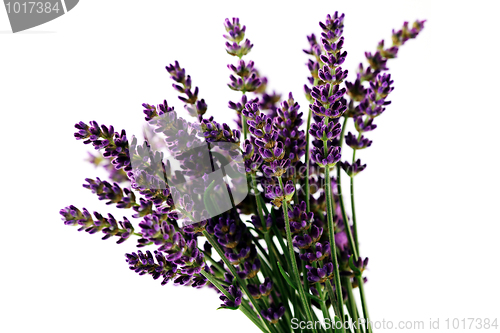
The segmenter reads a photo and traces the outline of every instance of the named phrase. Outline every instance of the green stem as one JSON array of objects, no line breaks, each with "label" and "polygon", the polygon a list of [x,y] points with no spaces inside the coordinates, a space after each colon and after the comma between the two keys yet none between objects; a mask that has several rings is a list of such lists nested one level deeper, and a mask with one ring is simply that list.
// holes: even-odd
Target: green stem
[{"label": "green stem", "polygon": [[[342,320],[344,319],[344,315],[343,300],[341,288],[341,284],[336,251],[335,232],[335,227],[333,219],[334,211],[333,206],[332,191],[330,173],[330,168],[328,164],[325,167],[326,195],[327,213],[330,245],[331,247],[331,255],[333,263],[334,269],[334,281],[337,297],[339,311],[339,315]],[[327,141],[324,141],[324,150],[325,156],[328,152]],[[328,123],[328,118],[325,118],[326,126]],[[345,332],[344,328],[342,327],[341,331]],[[332,304],[334,303],[334,299],[332,299]]]},{"label": "green stem", "polygon": [[[286,233],[287,237],[288,248],[290,253],[290,257],[291,261],[293,274],[298,290],[301,302],[304,308],[306,316],[308,321],[313,321],[313,317],[311,312],[311,308],[308,306],[308,302],[304,291],[302,283],[300,279],[300,275],[297,264],[296,259],[295,252],[293,248],[292,236],[288,216],[288,204],[285,198],[282,203],[283,205],[283,214],[285,222]],[[281,177],[278,177],[279,184],[282,192],[284,195],[285,191]],[[312,332],[317,332],[313,327]]]},{"label": "green stem", "polygon": [[272,262],[271,258],[270,258],[265,250],[259,242],[259,239],[253,235],[252,234],[252,239],[254,243],[258,249],[261,253],[262,256],[266,261],[267,262],[271,263]]},{"label": "green stem", "polygon": [[[235,268],[229,261],[225,255],[224,251],[220,247],[216,240],[204,229],[203,234],[207,239],[212,246],[217,252],[225,264],[229,269],[234,278],[238,281],[239,286],[250,301],[259,315],[261,310],[257,303],[254,299],[249,292],[247,288],[244,280],[239,277]],[[260,319],[264,324],[269,332],[274,332],[268,321],[262,318]]]},{"label": "green stem", "polygon": [[[354,177],[351,177],[350,182],[350,188],[352,216],[354,233],[354,240],[350,232],[350,228],[348,228],[348,236],[351,247],[353,249],[354,259],[357,260],[359,258],[357,249],[359,249],[357,226],[356,214],[354,200]],[[366,296],[364,290],[364,282],[362,277],[357,277],[358,285],[359,283],[360,296],[362,304],[363,314],[365,319],[369,324],[369,317],[367,304],[366,300]],[[352,163],[356,162],[355,161],[356,155],[356,151],[354,148],[353,152]],[[367,332],[370,333],[372,332],[371,326],[367,325]],[[361,135],[361,133],[358,136],[358,140]]]},{"label": "green stem", "polygon": [[337,188],[339,195],[339,202],[341,210],[342,218],[344,222],[344,228],[346,232],[350,247],[352,250],[355,258],[357,261],[358,255],[358,246],[352,234],[345,210],[341,187],[340,168],[341,167],[337,166]]},{"label": "green stem", "polygon": [[370,323],[370,322],[366,300],[364,288],[364,284],[363,277],[361,276],[356,276],[356,278],[358,282],[362,306],[364,317],[366,321],[366,330],[368,333],[372,333],[372,329]]},{"label": "green stem", "polygon": [[218,269],[222,274],[226,273],[226,269],[225,271],[222,266],[220,266],[218,262],[212,258],[210,254],[204,250],[202,251],[205,257],[210,261],[212,265]]},{"label": "green stem", "polygon": [[259,329],[263,332],[267,333],[269,331],[264,327],[262,326],[261,322],[257,321],[259,320],[257,319],[252,320],[253,316],[252,316],[254,312],[253,311],[249,306],[242,306],[244,307],[240,307],[240,309]]},{"label": "green stem", "polygon": [[[201,274],[205,277],[220,291],[228,298],[233,301],[234,301],[234,297],[225,289],[213,275],[209,273],[202,269]],[[248,309],[244,307],[243,302],[239,307],[240,310],[263,332],[267,332],[252,312],[248,311]]]},{"label": "green stem", "polygon": [[273,224],[272,229],[275,235],[278,240],[278,242],[284,253],[285,258],[287,265],[287,269],[291,270],[291,259],[289,255],[286,250],[287,247],[286,246],[284,243],[282,236],[275,223],[273,221]]},{"label": "green stem", "polygon": [[244,137],[244,140],[248,139],[247,138],[247,123],[246,118],[242,113],[241,117],[242,121],[242,129]]},{"label": "green stem", "polygon": [[[348,296],[349,308],[350,306],[351,311],[350,315],[354,323],[358,323],[357,307],[352,290],[351,278],[344,278],[344,283],[346,287]],[[356,324],[355,326],[355,332],[358,333],[362,333],[358,326]]]},{"label": "green stem", "polygon": [[341,132],[339,139],[339,146],[342,147],[343,145],[344,138],[345,134],[345,131],[347,126],[347,122],[349,118],[345,116],[344,117],[344,121],[342,125],[342,129]]},{"label": "green stem", "polygon": [[[327,307],[326,308],[325,295],[325,290],[322,290],[321,285],[320,283],[315,283],[316,290],[320,293],[321,300],[320,305],[325,322],[328,319],[330,323],[330,328],[326,331],[332,333],[333,333],[331,326],[332,321],[331,318],[330,314]],[[317,267],[317,263],[315,262],[314,261],[313,266],[313,267]]]},{"label": "green stem", "polygon": [[[284,305],[286,309],[285,314],[285,318],[287,322],[291,322],[291,310],[288,303],[288,292],[285,285],[282,280],[280,274],[272,272],[279,272],[278,268],[275,269],[276,263],[272,263],[272,270],[265,265],[262,266],[263,272],[266,275],[273,278],[273,287],[271,291],[273,300],[280,300]],[[280,294],[280,297],[277,296],[276,290],[276,286]]]},{"label": "green stem", "polygon": [[266,220],[264,216],[263,211],[262,203],[259,197],[261,196],[260,192],[257,187],[257,185],[256,178],[254,173],[251,174],[252,185],[256,199],[257,208],[258,212],[258,215],[261,221],[261,224],[264,231],[266,228]]},{"label": "green stem", "polygon": [[[306,264],[304,260],[301,260],[301,268],[302,274],[304,278],[304,289],[307,294],[311,293],[310,292],[310,289],[309,282],[306,277],[307,277],[307,273]],[[308,298],[307,303],[307,304],[310,308],[311,306],[311,302]]]},{"label": "green stem", "polygon": [[351,205],[352,217],[353,225],[354,237],[354,241],[356,248],[359,254],[359,249],[358,236],[357,229],[356,214],[355,210],[354,193],[354,177],[350,177],[350,187]]},{"label": "green stem", "polygon": [[[276,261],[279,260],[278,254],[275,250],[275,248],[269,233],[269,230],[265,230],[265,239],[267,247],[268,247],[269,255],[270,256],[265,258],[271,263],[272,269],[275,273],[278,286],[281,292],[282,301],[287,309],[287,311],[291,313],[289,308],[288,299],[283,292],[284,288],[282,279],[278,273],[278,269],[276,265]],[[265,229],[267,224],[263,213],[264,207],[263,202],[260,191],[258,190],[255,176],[252,172],[251,177],[253,190],[256,197],[256,201],[258,213],[263,229]],[[260,245],[257,239],[255,242],[259,247]],[[267,253],[261,248],[264,255]]]},{"label": "green stem", "polygon": [[306,175],[305,182],[306,190],[305,188],[306,202],[306,206],[307,212],[310,212],[310,186],[309,182],[310,174],[310,152],[309,145],[310,137],[309,130],[311,122],[312,116],[312,111],[309,107],[308,112],[308,114],[306,132],[306,150],[305,154],[306,168]]},{"label": "green stem", "polygon": [[331,301],[331,304],[335,315],[338,315],[340,311],[339,312],[338,306],[338,302],[336,302],[337,296],[336,298],[335,293],[331,284],[330,280],[327,280],[326,283],[325,283],[328,294]]}]

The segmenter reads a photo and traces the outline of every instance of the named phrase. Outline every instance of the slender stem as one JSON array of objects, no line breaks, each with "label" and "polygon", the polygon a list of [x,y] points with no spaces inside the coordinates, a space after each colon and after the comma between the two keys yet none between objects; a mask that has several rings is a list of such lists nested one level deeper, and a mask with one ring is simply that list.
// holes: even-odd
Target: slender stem
[{"label": "slender stem", "polygon": [[[336,251],[335,232],[335,227],[333,219],[334,211],[333,206],[332,191],[330,173],[330,168],[328,164],[325,167],[326,194],[327,212],[327,216],[329,233],[329,237],[331,249],[331,255],[333,263],[334,269],[334,283],[336,291],[340,318],[344,321],[344,315],[343,300],[341,288],[341,284],[339,271]],[[328,152],[327,141],[324,141],[324,150],[325,156]],[[325,118],[326,126],[328,123],[328,118]],[[344,328],[342,327],[341,331],[345,332]],[[334,303],[334,299],[332,299],[332,304]]]},{"label": "slender stem", "polygon": [[366,320],[366,331],[369,333],[373,332],[371,327],[370,322],[366,300],[364,288],[364,284],[363,277],[361,276],[357,276],[356,278],[358,282],[361,299],[362,306],[365,322]]},{"label": "slender stem", "polygon": [[[202,269],[201,274],[205,277],[220,291],[228,298],[233,301],[234,301],[234,297],[221,285],[213,275],[209,273]],[[242,303],[239,308],[261,331],[266,332],[267,332],[253,313],[247,310]]]},{"label": "slender stem", "polygon": [[[280,274],[276,265],[276,261],[280,259],[274,248],[269,232],[269,230],[265,230],[265,240],[268,248],[269,256],[265,258],[270,262],[272,267],[272,271],[277,272],[275,274],[278,286],[281,292],[281,297],[285,299],[282,300],[289,313],[291,312],[289,308],[288,299],[283,292],[284,290],[282,278]],[[261,194],[257,187],[257,183],[256,181],[255,174],[251,173],[251,177],[253,190],[256,197],[256,201],[258,213],[263,229],[265,229],[267,224],[263,212],[263,200],[261,200]],[[256,245],[259,246],[258,240],[255,240]],[[265,256],[266,252],[261,249],[261,250]]]},{"label": "slender stem", "polygon": [[306,132],[306,149],[305,153],[306,169],[305,186],[305,190],[306,206],[307,212],[310,212],[310,186],[309,182],[310,172],[310,154],[309,143],[310,137],[309,130],[311,122],[312,115],[312,111],[309,107],[308,114]]},{"label": "slender stem", "polygon": [[216,278],[216,277],[209,273],[204,270],[201,270],[201,274],[205,277],[217,288],[228,298],[233,301],[234,301],[234,297],[224,288],[222,286]]},{"label": "slender stem", "polygon": [[259,198],[261,194],[257,187],[257,185],[256,178],[254,173],[251,174],[252,185],[254,192],[255,197],[256,195],[256,201],[258,213],[258,215],[261,221],[262,228],[266,230],[266,220],[263,214],[263,209],[261,200]]},{"label": "slender stem", "polygon": [[244,305],[246,306],[240,307],[240,309],[251,321],[263,332],[267,333],[269,331],[264,327],[262,326],[261,322],[257,321],[259,320],[257,319],[252,320],[252,315],[254,312],[248,305]]},{"label": "slender stem", "polygon": [[242,128],[244,139],[245,141],[247,138],[247,124],[246,117],[242,114],[241,113]]},{"label": "slender stem", "polygon": [[[357,307],[353,292],[352,293],[352,288],[351,279],[347,277],[348,278],[344,278],[344,283],[346,287],[348,296],[349,308],[350,306],[351,311],[350,315],[354,323],[358,323]],[[358,326],[356,324],[355,326],[355,332],[358,333],[362,333]]]},{"label": "slender stem", "polygon": [[209,253],[203,250],[204,251],[202,251],[204,255],[212,264],[215,267],[223,274],[227,271],[222,268],[217,261],[213,259]]},{"label": "slender stem", "polygon": [[[354,233],[354,240],[349,230],[348,236],[350,244],[353,249],[354,259],[358,261],[358,255],[359,251],[354,250],[359,249],[357,225],[355,206],[354,199],[354,177],[351,177],[350,182],[351,207]],[[366,295],[364,291],[364,282],[362,276],[356,278],[359,285],[360,295],[364,317],[367,322],[367,332],[370,333],[372,332],[371,326],[368,325],[369,321],[369,317],[367,304],[366,299]],[[356,155],[356,149],[353,150],[352,163],[356,162],[355,161]],[[359,139],[361,135],[359,132],[358,139]],[[353,245],[357,247],[355,249]]]},{"label": "slender stem", "polygon": [[[310,291],[309,281],[307,279],[307,273],[306,264],[304,260],[300,260],[301,262],[301,268],[302,274],[304,278],[304,289],[306,293],[309,293]],[[307,301],[307,304],[310,308],[311,306],[311,301],[309,298]],[[301,252],[302,254],[302,249]]]},{"label": "slender stem", "polygon": [[[216,240],[204,229],[203,234],[222,259],[227,267],[228,267],[231,273],[237,280],[240,287],[252,304],[255,310],[260,314],[260,308],[255,300],[251,295],[248,290],[244,281],[239,276],[235,268],[229,261],[225,255],[224,251],[220,247]],[[261,317],[261,321],[266,325],[268,332],[274,332],[268,321]]]},{"label": "slender stem", "polygon": [[359,254],[359,249],[358,236],[357,229],[356,214],[355,210],[354,191],[354,177],[350,177],[350,188],[351,204],[351,208],[353,225],[354,237],[354,241],[356,248]]},{"label": "slender stem", "polygon": [[[321,302],[319,302],[325,322],[328,319],[330,322],[330,328],[326,331],[333,333],[331,326],[331,321],[332,323],[331,317],[325,302],[325,290],[322,291],[321,284],[319,283],[315,283],[316,290],[320,293]],[[317,266],[317,262],[313,262],[313,267]]]},{"label": "slender stem", "polygon": [[344,228],[346,232],[350,247],[352,250],[356,261],[358,257],[358,246],[352,234],[345,210],[341,186],[341,182],[340,175],[341,174],[339,165],[338,167],[337,165],[337,187],[339,195],[339,202],[341,210],[342,218],[344,222]]},{"label": "slender stem", "polygon": [[[274,269],[276,262],[272,263],[273,271],[268,266],[264,265],[262,267],[264,274],[270,277],[277,279],[277,282],[273,281],[273,287],[271,290],[273,300],[279,300],[283,303],[286,308],[285,315],[287,323],[291,321],[291,310],[288,303],[288,293],[286,287],[286,282],[284,285],[282,282],[281,275],[278,268]],[[274,286],[277,286],[281,297],[278,297]],[[276,271],[277,273],[272,274]]]},{"label": "slender stem", "polygon": [[252,235],[252,240],[256,246],[260,251],[263,258],[268,262],[272,262],[272,261],[268,254],[259,242],[259,238]]},{"label": "slender stem", "polygon": [[284,253],[285,258],[287,265],[287,269],[291,270],[291,259],[289,255],[286,250],[287,247],[284,242],[281,234],[279,230],[276,225],[276,224],[273,223],[272,229],[278,240],[278,242]]},{"label": "slender stem", "polygon": [[342,128],[341,133],[339,139],[339,146],[342,147],[343,145],[344,138],[345,132],[347,126],[347,122],[349,118],[345,116],[344,117],[344,121],[342,125]]},{"label": "slender stem", "polygon": [[[295,253],[293,246],[291,230],[289,221],[288,216],[288,204],[285,198],[282,203],[283,205],[283,212],[285,223],[286,232],[288,245],[292,267],[293,275],[295,279],[300,298],[305,311],[306,316],[308,321],[313,321],[313,317],[311,312],[311,308],[308,306],[308,302],[306,297],[300,277],[300,274],[297,265]],[[282,193],[285,193],[285,191],[281,177],[278,177],[279,184],[281,188]],[[312,332],[316,332],[316,328],[312,328]]]}]

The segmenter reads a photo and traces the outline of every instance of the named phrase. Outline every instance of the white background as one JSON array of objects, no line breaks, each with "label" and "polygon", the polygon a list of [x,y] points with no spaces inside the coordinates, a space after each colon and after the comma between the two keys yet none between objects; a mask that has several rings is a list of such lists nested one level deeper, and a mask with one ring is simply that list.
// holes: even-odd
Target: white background
[{"label": "white background", "polygon": [[117,246],[113,240],[101,241],[99,236],[80,233],[60,221],[59,209],[71,204],[107,212],[91,192],[81,187],[85,178],[104,174],[83,162],[89,147],[73,139],[75,122],[93,120],[138,134],[143,123],[142,103],[159,104],[164,98],[181,110],[165,66],[177,59],[185,67],[209,105],[209,113],[226,123],[235,117],[226,102],[240,96],[227,88],[229,71],[225,65],[236,60],[224,52],[223,21],[225,17],[239,16],[254,47],[249,57],[270,80],[270,87],[284,94],[292,91],[305,112],[308,107],[301,90],[307,76],[306,34],[319,31],[318,21],[336,10],[345,12],[345,49],[349,54],[344,67],[351,71],[351,79],[364,51],[373,51],[380,39],[390,40],[391,29],[400,27],[405,20],[429,19],[419,38],[409,41],[389,64],[396,88],[389,98],[394,102],[377,122],[379,127],[369,135],[374,141],[372,147],[358,155],[369,168],[357,178],[356,191],[362,255],[371,257],[366,289],[372,320],[424,320],[440,318],[442,331],[445,318],[500,318],[498,189],[500,184],[499,171],[498,40],[494,2],[475,1],[473,7],[450,2],[399,1],[354,2],[328,1],[314,4],[264,1],[240,2],[82,1],[71,12],[49,23],[18,34],[11,34],[6,12],[0,8],[0,84],[2,216],[0,276],[0,332],[257,332],[239,311],[214,310],[221,304],[214,291],[170,286],[161,287],[158,281],[129,271],[123,254],[134,250],[134,241]]}]

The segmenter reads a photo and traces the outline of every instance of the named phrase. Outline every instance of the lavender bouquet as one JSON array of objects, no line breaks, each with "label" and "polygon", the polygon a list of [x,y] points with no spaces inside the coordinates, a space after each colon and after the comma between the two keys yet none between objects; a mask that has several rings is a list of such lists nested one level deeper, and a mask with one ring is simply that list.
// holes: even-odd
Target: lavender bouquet
[{"label": "lavender bouquet", "polygon": [[[392,30],[392,47],[386,47],[382,39],[374,53],[366,52],[367,65],[360,64],[354,82],[345,81],[348,72],[341,67],[348,53],[343,50],[344,15],[336,13],[319,23],[322,31],[318,39],[314,34],[307,37],[309,48],[303,51],[310,56],[307,66],[311,74],[304,89],[309,105],[306,118],[291,93],[282,102],[281,95],[267,91],[267,78],[260,74],[253,61],[245,59],[254,45],[245,37],[246,29],[237,18],[225,20],[226,53],[239,59],[228,67],[231,71],[229,88],[242,93],[241,99],[227,104],[236,117],[236,127],[205,117],[207,103],[199,96],[199,90],[177,61],[166,68],[191,121],[185,119],[165,101],[159,105],[143,104],[146,122],[142,144],[135,136],[129,140],[125,132],[94,122],[76,124],[75,138],[101,152],[91,156],[90,162],[108,170],[110,181],[88,178],[83,186],[111,205],[133,212],[130,218],[117,219],[111,214],[104,215],[71,205],[59,211],[66,225],[74,225],[91,234],[102,233],[105,239],[114,237],[119,244],[136,237],[139,250],[125,255],[129,268],[141,275],[150,275],[165,285],[171,281],[175,285],[213,288],[219,295],[222,309],[241,310],[260,331],[271,333],[298,332],[372,332],[364,285],[367,281],[363,274],[369,259],[360,255],[354,196],[354,177],[366,168],[357,155],[357,151],[371,146],[372,142],[364,133],[376,129],[375,120],[390,103],[388,96],[394,89],[386,61],[396,57],[400,46],[420,33],[426,21],[416,21],[411,28],[406,21],[400,30]],[[350,198],[344,198],[341,179],[344,172],[350,179]],[[341,161],[344,143],[353,150],[351,161]],[[357,132],[345,132],[350,118]],[[355,298],[357,291],[361,302],[359,307]]]}]

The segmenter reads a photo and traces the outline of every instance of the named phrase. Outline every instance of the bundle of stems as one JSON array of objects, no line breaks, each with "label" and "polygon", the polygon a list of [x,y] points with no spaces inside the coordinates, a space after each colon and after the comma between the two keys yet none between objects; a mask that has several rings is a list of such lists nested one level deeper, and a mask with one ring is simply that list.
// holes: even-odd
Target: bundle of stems
[{"label": "bundle of stems", "polygon": [[[94,121],[77,123],[75,137],[102,153],[90,156],[90,162],[105,168],[111,181],[87,178],[84,186],[110,205],[134,213],[118,222],[111,213],[106,216],[70,205],[60,211],[65,224],[78,226],[91,234],[102,232],[105,238],[118,237],[117,244],[136,236],[139,251],[125,254],[130,269],[142,275],[150,275],[165,285],[171,281],[176,285],[213,288],[222,300],[221,308],[242,311],[257,328],[268,333],[303,332],[331,332],[372,333],[363,273],[369,260],[360,253],[354,195],[354,177],[367,167],[357,157],[357,151],[371,146],[372,142],[364,134],[377,128],[373,121],[385,111],[393,85],[386,61],[395,58],[402,44],[420,34],[425,21],[416,21],[411,28],[407,22],[392,34],[392,46],[387,48],[382,40],[374,53],[365,53],[368,65],[360,64],[353,82],[345,81],[348,73],[341,66],[348,55],[343,49],[344,15],[337,12],[319,23],[322,31],[318,38],[313,34],[308,37],[309,48],[304,51],[311,57],[307,64],[311,74],[303,89],[310,104],[305,116],[291,93],[282,102],[281,95],[267,91],[267,78],[261,75],[253,62],[245,59],[253,46],[245,37],[246,29],[237,18],[225,20],[227,53],[238,58],[236,64],[227,65],[231,72],[229,88],[240,93],[239,100],[229,102],[230,113],[235,114],[237,129],[204,116],[208,108],[206,101],[198,97],[198,86],[193,89],[191,78],[177,61],[166,68],[191,121],[185,120],[165,101],[158,105],[143,104],[147,124],[142,145],[135,136],[129,141],[125,131],[115,131],[113,126],[100,125]],[[352,151],[352,161],[342,161],[342,155],[348,146]],[[342,178],[344,173],[350,180],[349,191],[343,191]],[[346,133],[347,127],[353,125],[356,131]],[[135,228],[132,219],[139,221]]]}]

